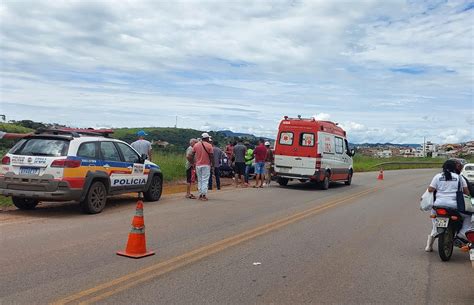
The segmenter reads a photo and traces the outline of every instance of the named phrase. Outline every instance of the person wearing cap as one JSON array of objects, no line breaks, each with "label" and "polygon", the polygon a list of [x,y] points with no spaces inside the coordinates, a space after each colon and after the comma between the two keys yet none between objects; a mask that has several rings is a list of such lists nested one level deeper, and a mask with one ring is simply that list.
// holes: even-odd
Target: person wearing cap
[{"label": "person wearing cap", "polygon": [[267,150],[267,152],[265,160],[265,181],[264,185],[267,186],[271,185],[270,184],[273,171],[274,157],[273,151],[270,146],[270,142],[266,141],[264,144]]},{"label": "person wearing cap", "polygon": [[206,201],[208,200],[207,196],[209,179],[213,160],[213,146],[209,143],[210,137],[208,133],[203,133],[201,137],[203,139],[198,143],[193,146],[193,152],[191,156],[187,156],[189,161],[191,157],[194,157],[196,166],[196,173],[198,182],[199,200]]},{"label": "person wearing cap", "polygon": [[143,130],[141,130],[137,132],[138,140],[132,143],[131,142],[131,146],[140,154],[140,156],[144,154],[146,155],[148,160],[152,161],[152,155],[151,153],[152,147],[150,142],[144,139],[144,137],[148,134]]}]

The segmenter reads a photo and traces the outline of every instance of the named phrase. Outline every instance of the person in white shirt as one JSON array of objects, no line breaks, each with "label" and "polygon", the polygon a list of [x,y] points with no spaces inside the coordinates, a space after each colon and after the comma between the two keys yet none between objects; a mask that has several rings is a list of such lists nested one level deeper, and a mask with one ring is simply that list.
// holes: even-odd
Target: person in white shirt
[{"label": "person in white shirt", "polygon": [[[457,174],[457,162],[454,160],[447,160],[443,165],[443,172],[435,175],[432,180],[427,190],[432,193],[436,191],[434,207],[445,207],[457,209],[456,194],[459,181],[461,181],[461,186],[464,194],[469,195],[468,187],[466,181]],[[462,238],[466,239],[465,233],[471,227],[471,219],[470,215],[460,213],[463,218],[463,224],[458,234]],[[427,245],[424,251],[431,252],[434,241],[437,234],[437,229],[433,220],[433,226],[431,234],[428,236]],[[435,213],[433,209],[432,213]]]}]

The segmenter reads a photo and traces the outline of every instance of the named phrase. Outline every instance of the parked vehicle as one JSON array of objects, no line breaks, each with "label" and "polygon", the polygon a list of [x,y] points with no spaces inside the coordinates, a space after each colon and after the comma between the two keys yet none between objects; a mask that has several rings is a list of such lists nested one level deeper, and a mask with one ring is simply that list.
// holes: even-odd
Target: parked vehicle
[{"label": "parked vehicle", "polygon": [[464,165],[462,170],[461,175],[463,175],[470,183],[474,183],[474,163],[468,163]]},{"label": "parked vehicle", "polygon": [[41,201],[78,201],[82,210],[86,213],[92,214],[101,212],[105,207],[107,196],[132,192],[143,192],[146,201],[157,201],[161,198],[163,176],[159,166],[147,160],[145,156],[141,156],[129,145],[122,141],[107,137],[112,131],[84,129],[53,129],[39,131],[33,135],[22,138],[2,159],[2,165],[0,169],[0,194],[11,197],[15,206],[20,209],[33,209]]},{"label": "parked vehicle", "polygon": [[321,188],[325,190],[329,188],[331,182],[342,181],[347,185],[350,185],[353,177],[353,160],[354,150],[350,150],[345,131],[335,123],[328,121],[318,121],[313,118],[305,119],[300,117],[296,118],[290,118],[286,116],[280,123],[277,137],[275,145],[275,173],[278,183],[283,186],[287,184],[290,180],[298,180],[302,182],[311,181],[321,184]]},{"label": "parked vehicle", "polygon": [[438,236],[437,234],[438,242],[438,252],[442,261],[449,261],[452,255],[455,246],[465,251],[469,251],[471,261],[474,268],[474,249],[473,245],[474,241],[474,228],[466,234],[468,240],[458,237],[457,235],[462,226],[463,219],[460,213],[458,213],[455,209],[444,207],[435,207],[436,214],[430,216],[435,219],[435,224],[437,228]]}]

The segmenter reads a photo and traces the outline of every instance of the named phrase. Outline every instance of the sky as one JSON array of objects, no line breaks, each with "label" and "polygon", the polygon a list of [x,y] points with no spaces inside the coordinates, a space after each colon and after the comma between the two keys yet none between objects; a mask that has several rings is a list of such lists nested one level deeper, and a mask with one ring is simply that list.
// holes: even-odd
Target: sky
[{"label": "sky", "polygon": [[5,114],[8,120],[27,119],[79,127],[157,127],[174,126],[206,130],[228,130],[276,138],[278,125],[283,116],[315,117],[336,122],[346,129],[350,143],[422,143],[424,138],[437,143],[457,143],[474,139],[474,1],[355,1],[252,1],[61,1],[4,1],[0,3],[0,114]]}]

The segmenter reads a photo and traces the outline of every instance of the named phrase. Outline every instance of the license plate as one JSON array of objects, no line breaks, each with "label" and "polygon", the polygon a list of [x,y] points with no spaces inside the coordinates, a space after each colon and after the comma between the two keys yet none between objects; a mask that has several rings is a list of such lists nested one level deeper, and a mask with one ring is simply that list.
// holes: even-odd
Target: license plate
[{"label": "license plate", "polygon": [[436,227],[440,228],[444,228],[448,227],[449,219],[450,218],[435,218],[435,221]]},{"label": "license plate", "polygon": [[289,173],[290,168],[289,170],[289,168],[280,168],[279,167],[278,172],[285,173]]},{"label": "license plate", "polygon": [[473,261],[474,261],[474,249],[470,249],[470,260]]},{"label": "license plate", "polygon": [[40,168],[26,167],[20,167],[20,172],[19,170],[20,175],[39,175],[40,171]]}]

